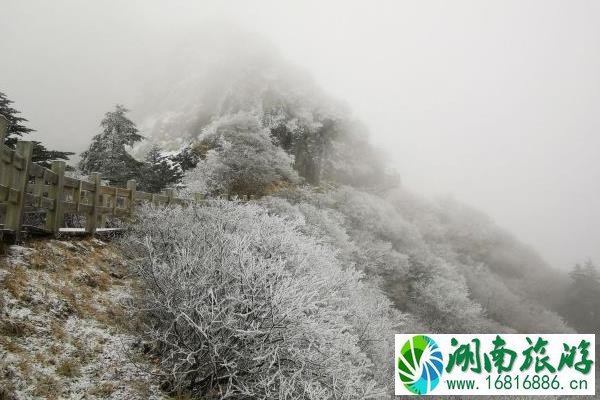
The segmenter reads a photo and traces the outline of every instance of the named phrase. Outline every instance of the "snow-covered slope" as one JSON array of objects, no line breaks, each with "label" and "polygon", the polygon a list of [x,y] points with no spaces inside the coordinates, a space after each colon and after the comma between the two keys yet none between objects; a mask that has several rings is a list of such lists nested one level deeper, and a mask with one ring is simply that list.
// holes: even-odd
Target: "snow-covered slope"
[{"label": "snow-covered slope", "polygon": [[124,260],[115,246],[95,239],[69,241],[63,240],[37,241],[10,247],[7,256],[0,258],[0,399],[15,399],[159,399],[164,398],[150,375],[154,367],[139,350],[138,339],[125,328],[125,316],[122,301],[131,296],[132,280],[127,275]]}]

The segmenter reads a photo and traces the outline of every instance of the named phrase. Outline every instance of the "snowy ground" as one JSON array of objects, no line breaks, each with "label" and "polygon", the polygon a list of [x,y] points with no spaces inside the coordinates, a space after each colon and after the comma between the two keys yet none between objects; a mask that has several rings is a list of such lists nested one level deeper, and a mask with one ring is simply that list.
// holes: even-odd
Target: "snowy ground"
[{"label": "snowy ground", "polygon": [[125,328],[125,315],[121,303],[131,292],[132,280],[127,277],[125,263],[111,245],[95,239],[83,239],[70,241],[40,241],[28,243],[25,247],[11,246],[8,255],[0,257],[0,399],[156,399],[165,398],[155,384],[152,375],[154,364],[137,349],[138,340]]}]

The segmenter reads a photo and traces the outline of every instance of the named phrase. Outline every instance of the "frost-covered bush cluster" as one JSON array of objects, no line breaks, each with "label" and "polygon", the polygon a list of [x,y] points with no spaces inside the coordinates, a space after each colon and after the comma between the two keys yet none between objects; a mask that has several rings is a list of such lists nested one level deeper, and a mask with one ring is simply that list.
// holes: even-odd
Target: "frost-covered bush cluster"
[{"label": "frost-covered bush cluster", "polygon": [[196,168],[188,173],[187,182],[190,190],[198,192],[217,192],[235,194],[264,194],[270,185],[274,185],[285,182],[297,183],[299,178],[293,167],[293,158],[282,149],[274,144],[267,129],[262,126],[257,116],[249,113],[238,113],[231,116],[226,116],[213,121],[204,131],[199,142],[196,146],[197,152],[201,154],[201,159]]},{"label": "frost-covered bush cluster", "polygon": [[[504,277],[493,263],[484,263],[489,251],[484,244],[508,239],[485,219],[471,219],[472,232],[486,232],[470,238],[456,237],[457,213],[441,203],[426,202],[403,192],[390,192],[386,198],[343,186],[320,194],[309,187],[290,189],[252,203],[213,201],[207,205],[183,209],[146,207],[126,241],[137,257],[137,271],[143,285],[132,309],[160,359],[165,385],[171,392],[186,392],[213,398],[367,398],[384,396],[391,389],[393,332],[570,332],[562,319],[526,292],[534,282],[522,273],[520,286],[510,285],[515,276]],[[476,260],[462,256],[476,252],[468,246],[474,246],[480,254]]]},{"label": "frost-covered bush cluster", "polygon": [[272,216],[260,205],[215,201],[204,207],[176,208],[144,208],[139,223],[127,240],[128,245],[138,256],[138,272],[142,282],[141,293],[132,309],[140,319],[144,335],[155,344],[167,385],[173,393],[183,391],[211,398],[287,398],[329,399],[381,397],[392,388],[392,369],[393,333],[405,330],[405,317],[391,307],[389,300],[350,265],[344,265],[331,245],[302,233],[313,229],[303,218]]},{"label": "frost-covered bush cluster", "polygon": [[[547,268],[535,255],[496,227],[486,218],[469,209],[444,200],[437,202],[419,198],[403,190],[389,191],[386,196],[379,196],[347,186],[342,186],[320,194],[308,188],[281,192],[278,197],[265,197],[260,202],[274,214],[302,219],[306,223],[302,226],[303,232],[337,249],[339,258],[347,265],[353,265],[388,295],[398,309],[411,315],[426,332],[569,332],[570,330],[556,313],[549,310],[535,294],[541,281],[550,285],[554,284],[551,275],[531,276],[528,271]],[[525,262],[528,268],[518,268]]]},{"label": "frost-covered bush cluster", "polygon": [[[144,332],[156,343],[165,375],[175,391],[184,389],[210,397],[306,398],[367,398],[391,387],[392,333],[516,332],[557,333],[573,331],[556,312],[558,294],[567,287],[567,279],[551,269],[536,253],[498,227],[483,214],[450,199],[424,199],[399,186],[398,176],[387,168],[379,152],[369,145],[367,131],[344,104],[326,95],[312,80],[273,54],[246,54],[242,47],[228,63],[214,66],[216,78],[205,82],[195,73],[174,88],[161,107],[177,112],[152,110],[151,136],[162,143],[187,141],[198,166],[188,171],[183,183],[189,192],[256,194],[262,198],[249,205],[213,203],[208,207],[189,209],[147,209],[131,237],[142,256],[139,267],[145,290],[136,305],[144,323]],[[572,297],[569,310],[581,304]],[[578,278],[576,287],[583,288],[583,278]]]}]

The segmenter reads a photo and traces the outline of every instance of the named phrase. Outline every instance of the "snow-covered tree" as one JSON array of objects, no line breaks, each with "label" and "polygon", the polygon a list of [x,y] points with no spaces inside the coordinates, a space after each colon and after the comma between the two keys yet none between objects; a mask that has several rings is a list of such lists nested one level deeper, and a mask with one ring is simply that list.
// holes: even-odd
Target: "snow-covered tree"
[{"label": "snow-covered tree", "polygon": [[131,156],[126,148],[132,146],[143,139],[134,122],[127,118],[126,114],[129,110],[121,105],[116,105],[115,110],[106,113],[100,124],[102,132],[94,137],[89,148],[81,154],[80,169],[85,172],[100,172],[103,178],[108,180],[113,185],[124,185],[128,180],[139,176],[142,164]]},{"label": "snow-covered tree", "polygon": [[144,160],[144,164],[142,168],[142,172],[139,177],[139,189],[145,191],[152,193],[160,192],[164,189],[180,182],[183,177],[183,171],[180,165],[172,160],[168,155],[163,154],[158,146],[154,145],[149,150]]},{"label": "snow-covered tree", "polygon": [[25,135],[35,131],[24,124],[28,120],[18,115],[22,113],[12,107],[13,101],[8,98],[4,92],[0,91],[0,113],[8,119],[8,129],[5,144],[13,146],[23,135]]},{"label": "snow-covered tree", "polygon": [[577,264],[569,274],[572,281],[567,290],[566,296],[563,307],[564,313],[569,321],[581,332],[600,332],[600,273],[591,260],[587,260],[583,265]]},{"label": "snow-covered tree", "polygon": [[173,162],[177,163],[183,171],[187,171],[192,169],[196,167],[198,163],[200,158],[195,152],[191,145],[187,145],[171,157],[170,158]]},{"label": "snow-covered tree", "polygon": [[298,182],[298,176],[292,167],[293,159],[284,151],[273,143],[267,130],[261,126],[259,119],[254,115],[247,113],[240,113],[214,121],[206,130],[201,139],[199,146],[203,146],[205,150],[203,159],[199,162],[196,168],[189,173],[186,179],[187,184],[195,190],[200,191],[205,188],[210,192],[225,192],[233,194],[264,194],[270,186],[292,182]]},{"label": "snow-covered tree", "polygon": [[477,266],[464,266],[465,271],[464,275],[469,289],[471,299],[478,302],[482,307],[487,317],[506,327],[510,327],[518,332],[529,333],[571,333],[572,331],[557,314],[513,291],[504,283],[500,277],[484,265]]},{"label": "snow-covered tree", "polygon": [[[347,105],[331,97],[320,88],[309,74],[283,60],[277,53],[261,50],[259,56],[249,49],[236,49],[230,58],[213,60],[207,68],[209,72],[203,75],[191,70],[186,78],[176,79],[168,96],[163,96],[152,103],[162,105],[149,112],[149,132],[158,142],[177,143],[182,139],[202,140],[203,132],[217,120],[243,113],[252,113],[259,119],[261,127],[267,130],[274,142],[294,159],[293,168],[306,182],[317,185],[333,181],[339,183],[381,187],[389,182],[381,155],[369,143],[365,126],[356,121]],[[189,63],[179,63],[178,68],[187,69]]]},{"label": "snow-covered tree", "polygon": [[[27,120],[19,115],[20,112],[12,107],[13,101],[7,98],[6,94],[0,91],[0,114],[6,117],[8,121],[8,129],[5,141],[5,144],[13,148],[18,140],[23,140],[22,136],[35,131],[24,124]],[[75,153],[55,150],[48,150],[40,141],[33,141],[32,161],[36,162],[45,167],[49,167],[52,160],[68,160],[69,156]]]}]

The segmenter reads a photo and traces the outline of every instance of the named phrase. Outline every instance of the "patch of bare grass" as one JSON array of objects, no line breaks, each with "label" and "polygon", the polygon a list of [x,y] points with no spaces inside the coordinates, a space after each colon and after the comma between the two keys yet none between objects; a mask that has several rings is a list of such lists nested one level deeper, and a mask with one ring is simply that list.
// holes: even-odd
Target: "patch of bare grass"
[{"label": "patch of bare grass", "polygon": [[80,365],[77,359],[71,358],[60,361],[56,368],[56,371],[59,375],[70,378],[79,375],[80,371]]}]

